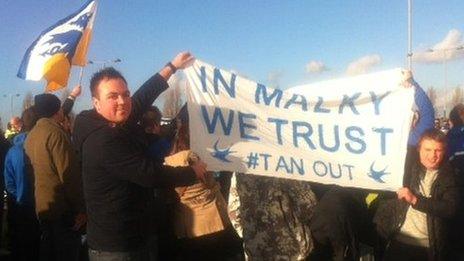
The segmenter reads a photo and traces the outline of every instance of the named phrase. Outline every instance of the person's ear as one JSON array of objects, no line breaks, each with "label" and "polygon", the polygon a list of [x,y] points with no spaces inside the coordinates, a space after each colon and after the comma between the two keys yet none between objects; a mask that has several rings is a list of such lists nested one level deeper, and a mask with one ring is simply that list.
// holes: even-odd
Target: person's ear
[{"label": "person's ear", "polygon": [[101,109],[101,105],[99,99],[95,97],[92,97],[92,101],[93,105],[97,112],[99,112]]}]

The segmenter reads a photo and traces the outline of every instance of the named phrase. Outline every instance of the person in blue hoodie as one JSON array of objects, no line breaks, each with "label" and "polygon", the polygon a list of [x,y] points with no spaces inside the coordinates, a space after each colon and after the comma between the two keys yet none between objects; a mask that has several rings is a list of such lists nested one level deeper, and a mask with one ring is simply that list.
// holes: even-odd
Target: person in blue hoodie
[{"label": "person in blue hoodie", "polygon": [[435,112],[432,104],[429,98],[424,90],[420,87],[418,83],[411,78],[411,84],[415,90],[414,101],[414,106],[415,114],[411,130],[409,134],[408,140],[407,153],[405,163],[405,174],[403,178],[403,185],[409,184],[410,175],[409,174],[413,164],[415,162],[419,159],[418,156],[417,146],[420,138],[424,132],[430,129],[434,128],[434,122]]},{"label": "person in blue hoodie", "polygon": [[[12,260],[37,260],[39,255],[40,235],[40,231],[35,211],[34,184],[33,180],[32,167],[24,151],[24,143],[28,133],[34,126],[38,119],[33,106],[25,110],[22,114],[21,120],[23,125],[20,133],[13,138],[13,145],[7,152],[3,169],[5,186],[8,197],[8,219],[9,235],[11,244]],[[64,101],[62,106],[64,115],[68,115],[71,111],[75,100],[81,93],[81,85],[74,87],[70,94]]]},{"label": "person in blue hoodie", "polygon": [[460,103],[454,107],[451,111],[449,115],[449,119],[451,124],[451,128],[447,135],[449,147],[448,146],[447,156],[452,166],[457,169],[460,176],[464,176],[464,104]]},{"label": "person in blue hoodie", "polygon": [[5,186],[8,196],[8,214],[7,216],[11,246],[12,260],[36,260],[38,256],[40,237],[39,227],[35,212],[34,196],[34,192],[31,167],[24,150],[24,143],[28,131],[34,126],[37,119],[32,106],[24,111],[22,115],[23,124],[23,131],[14,137],[12,146],[7,153],[5,158],[4,175]]},{"label": "person in blue hoodie", "polygon": [[451,233],[452,251],[454,254],[453,258],[456,260],[464,260],[464,193],[462,193],[464,181],[464,104],[461,103],[456,105],[450,112],[449,117],[451,128],[447,134],[448,147],[446,157],[453,168],[455,168],[461,187],[461,194],[460,203],[457,214],[452,223],[455,228]]}]

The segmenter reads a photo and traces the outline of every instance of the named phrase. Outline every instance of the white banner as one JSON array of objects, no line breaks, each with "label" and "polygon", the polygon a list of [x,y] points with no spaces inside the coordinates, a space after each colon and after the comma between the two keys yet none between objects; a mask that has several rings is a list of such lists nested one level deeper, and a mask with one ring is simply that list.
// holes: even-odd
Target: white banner
[{"label": "white banner", "polygon": [[402,70],[398,69],[343,79],[296,87],[288,90],[273,89],[197,60],[194,65],[185,71],[188,79],[188,105],[190,124],[190,139],[191,147],[208,165],[208,169],[213,171],[226,170],[252,174],[309,181],[353,187],[396,191],[402,184],[408,135],[413,115],[413,103],[414,89],[402,87],[403,79]]}]

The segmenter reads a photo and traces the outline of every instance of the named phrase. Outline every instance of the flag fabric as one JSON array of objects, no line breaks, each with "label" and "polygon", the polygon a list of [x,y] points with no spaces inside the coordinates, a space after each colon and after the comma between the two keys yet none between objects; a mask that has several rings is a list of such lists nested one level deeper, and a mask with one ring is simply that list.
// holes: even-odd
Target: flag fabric
[{"label": "flag fabric", "polygon": [[414,88],[404,88],[404,75],[401,69],[397,69],[304,85],[284,90],[271,88],[238,75],[203,62],[197,59],[193,65],[185,70],[188,86],[187,90],[189,121],[190,131],[190,147],[208,166],[211,171],[234,171],[248,174],[291,179],[369,189],[395,191],[402,186],[407,143],[413,117]]},{"label": "flag fabric", "polygon": [[46,91],[54,91],[62,88],[67,85],[72,65],[86,66],[86,55],[91,37],[93,25],[97,8],[97,4],[95,0],[91,0],[74,13],[58,22],[41,33],[40,35],[27,50],[20,66],[17,76],[22,79],[38,81],[44,78],[47,82]]}]

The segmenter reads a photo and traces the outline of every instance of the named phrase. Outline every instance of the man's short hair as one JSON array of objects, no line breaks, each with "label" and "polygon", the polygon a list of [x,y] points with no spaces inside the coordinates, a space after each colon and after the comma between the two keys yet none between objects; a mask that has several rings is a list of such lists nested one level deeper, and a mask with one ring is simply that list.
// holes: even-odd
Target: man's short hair
[{"label": "man's short hair", "polygon": [[162,115],[159,109],[155,106],[151,106],[144,114],[141,119],[140,124],[143,128],[153,128],[154,124],[159,125],[161,121]]},{"label": "man's short hair", "polygon": [[92,97],[98,97],[98,92],[97,88],[101,81],[105,79],[122,79],[126,84],[127,86],[127,82],[126,80],[121,73],[112,67],[105,67],[92,75],[92,77],[90,81],[90,89]]},{"label": "man's short hair", "polygon": [[453,125],[453,126],[457,126],[464,125],[463,119],[461,118],[461,114],[464,114],[464,104],[460,103],[461,104],[456,105],[451,111],[449,115],[449,119]]},{"label": "man's short hair", "polygon": [[422,135],[420,139],[418,144],[418,148],[420,148],[421,145],[424,140],[432,140],[438,143],[443,144],[446,148],[447,144],[447,138],[445,134],[441,131],[436,129],[427,129]]}]

